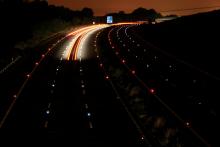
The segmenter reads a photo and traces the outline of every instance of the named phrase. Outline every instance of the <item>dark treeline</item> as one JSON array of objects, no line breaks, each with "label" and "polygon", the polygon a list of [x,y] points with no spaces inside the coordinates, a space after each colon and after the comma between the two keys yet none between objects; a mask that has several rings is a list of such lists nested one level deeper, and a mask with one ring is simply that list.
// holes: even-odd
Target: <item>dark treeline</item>
[{"label": "dark treeline", "polygon": [[150,23],[154,21],[156,20],[154,19],[160,18],[162,15],[154,10],[155,9],[146,9],[141,7],[136,9],[133,12],[129,13],[125,13],[124,11],[120,11],[117,13],[112,13],[106,14],[106,16],[100,17],[97,18],[97,21],[100,22],[105,22],[106,17],[107,16],[113,16],[114,21],[115,23],[125,21],[148,21]]},{"label": "dark treeline", "polygon": [[66,29],[69,29],[75,25],[92,24],[93,20],[99,23],[106,23],[106,16],[108,15],[112,15],[115,23],[123,21],[136,21],[145,20],[150,22],[161,16],[161,15],[152,9],[139,8],[135,9],[132,13],[126,13],[122,11],[116,13],[112,13],[102,17],[93,17],[93,10],[89,8],[84,8],[80,11],[76,11],[60,6],[49,5],[46,0],[0,0],[0,37],[1,41],[0,48],[0,57],[7,55],[11,56],[10,53],[15,53],[16,49],[14,48],[23,49],[33,47],[39,43],[43,39],[53,34]]},{"label": "dark treeline", "polygon": [[52,5],[48,5],[47,0],[0,0],[0,34],[1,38],[0,51],[0,56],[9,53],[14,51],[12,51],[16,43],[32,38],[36,39],[42,39],[41,36],[46,36],[52,34],[50,33],[55,33],[73,25],[80,25],[90,23],[92,22],[93,15],[93,11],[89,8],[85,8],[80,11],[74,11],[64,7],[60,6],[60,7]]}]

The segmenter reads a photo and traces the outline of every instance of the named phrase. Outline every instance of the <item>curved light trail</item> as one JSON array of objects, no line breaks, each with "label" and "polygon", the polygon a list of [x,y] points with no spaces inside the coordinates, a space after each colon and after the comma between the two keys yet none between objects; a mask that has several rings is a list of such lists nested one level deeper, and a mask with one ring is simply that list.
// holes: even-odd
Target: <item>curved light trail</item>
[{"label": "curved light trail", "polygon": [[67,35],[69,36],[73,36],[73,38],[68,44],[68,45],[65,50],[63,56],[64,59],[69,60],[81,60],[82,58],[86,58],[85,56],[85,52],[84,47],[87,48],[85,47],[87,46],[83,46],[87,44],[87,41],[93,33],[101,29],[108,27],[109,25],[104,24],[102,25],[94,25],[85,27],[72,32]]}]

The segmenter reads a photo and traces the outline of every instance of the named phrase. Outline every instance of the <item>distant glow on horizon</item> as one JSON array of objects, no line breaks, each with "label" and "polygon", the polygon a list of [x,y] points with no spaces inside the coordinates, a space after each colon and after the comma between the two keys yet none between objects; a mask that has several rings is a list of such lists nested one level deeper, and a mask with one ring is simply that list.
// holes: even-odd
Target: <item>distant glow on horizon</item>
[{"label": "distant glow on horizon", "polygon": [[[135,9],[139,7],[143,7],[149,9],[153,8],[154,9],[159,12],[162,11],[172,10],[187,9],[195,8],[204,7],[220,6],[220,1],[218,0],[211,0],[213,1],[207,0],[194,1],[190,0],[161,0],[150,0],[146,1],[142,0],[83,0],[77,1],[63,0],[48,0],[48,3],[60,6],[64,6],[70,8],[74,10],[80,10],[85,7],[88,7],[93,9],[95,13],[96,16],[100,16],[109,13],[123,11],[127,13],[131,12]],[[171,14],[183,15],[187,15],[204,11],[209,11],[217,8],[211,8],[209,9],[199,9],[195,10],[179,11],[175,12],[161,13],[166,15]]]}]

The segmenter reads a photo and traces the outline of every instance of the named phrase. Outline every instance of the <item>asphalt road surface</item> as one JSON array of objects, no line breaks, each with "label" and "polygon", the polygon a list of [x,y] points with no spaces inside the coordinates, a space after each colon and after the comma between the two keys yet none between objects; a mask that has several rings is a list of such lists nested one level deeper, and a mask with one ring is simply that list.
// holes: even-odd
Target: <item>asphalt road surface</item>
[{"label": "asphalt road surface", "polygon": [[[216,108],[214,99],[206,99],[206,95],[214,89],[208,85],[214,85],[219,82],[219,79],[172,55],[158,48],[142,39],[133,29],[140,24],[130,23],[129,24],[105,25],[93,25],[80,28],[68,34],[55,37],[43,45],[29,53],[4,73],[0,75],[1,79],[0,120],[0,128],[7,130],[20,130],[27,129],[32,133],[40,130],[43,135],[38,137],[43,139],[48,138],[54,141],[62,141],[68,144],[84,146],[142,146],[195,146],[193,147],[214,146],[218,143],[214,134],[217,126],[217,119]],[[141,92],[137,92],[133,94],[128,90],[131,85],[136,85]],[[122,72],[114,74],[115,68]],[[144,102],[136,105],[137,101]],[[141,106],[145,107],[140,113]],[[121,78],[114,78],[121,74]]]}]

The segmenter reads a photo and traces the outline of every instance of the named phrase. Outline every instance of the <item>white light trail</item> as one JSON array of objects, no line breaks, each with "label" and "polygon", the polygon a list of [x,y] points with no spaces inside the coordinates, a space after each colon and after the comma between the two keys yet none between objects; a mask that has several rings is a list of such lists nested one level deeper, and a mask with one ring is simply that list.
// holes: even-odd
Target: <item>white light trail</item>
[{"label": "white light trail", "polygon": [[92,36],[92,34],[99,30],[109,26],[110,25],[94,25],[90,26],[76,30],[77,31],[72,32],[66,36],[74,36],[65,48],[62,55],[63,59],[70,60],[81,60],[87,57],[86,53],[88,48],[87,47],[88,43],[88,39]]}]

